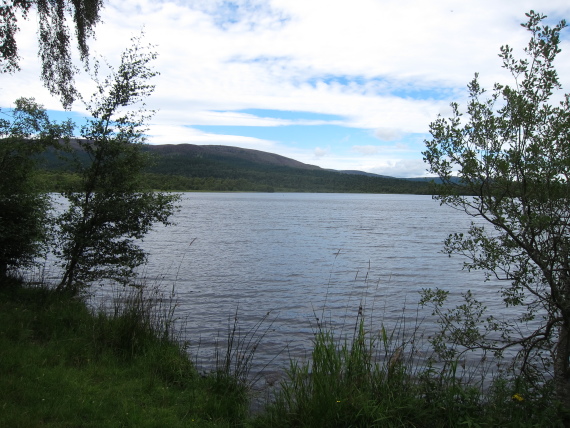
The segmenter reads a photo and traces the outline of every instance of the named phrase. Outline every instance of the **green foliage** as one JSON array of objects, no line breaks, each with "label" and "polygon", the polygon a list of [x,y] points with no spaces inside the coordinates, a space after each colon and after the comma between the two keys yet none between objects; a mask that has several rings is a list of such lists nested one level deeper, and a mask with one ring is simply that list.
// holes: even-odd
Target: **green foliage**
[{"label": "green foliage", "polygon": [[[144,180],[148,188],[165,191],[233,191],[256,192],[307,192],[431,194],[431,189],[426,181],[412,180],[344,173],[317,168],[311,169],[277,165],[258,160],[242,159],[236,156],[207,153],[194,153],[190,150],[178,149],[176,145],[155,146],[150,144],[143,149],[151,158],[151,162],[145,169]],[[47,187],[53,191],[61,188],[69,178],[70,185],[74,178],[66,162],[52,152],[46,152],[42,157]],[[78,144],[73,144],[74,152],[80,162],[88,162],[88,157]]]},{"label": "green foliage", "polygon": [[427,183],[386,177],[378,177],[354,174],[348,174],[320,169],[304,169],[285,166],[276,166],[224,156],[207,155],[193,156],[182,154],[171,155],[161,154],[149,147],[149,151],[155,153],[153,164],[147,169],[148,173],[147,177],[150,186],[157,189],[183,191],[187,190],[208,191],[313,192],[348,193],[386,193],[429,194],[430,189]]},{"label": "green foliage", "polygon": [[43,107],[31,99],[22,98],[16,101],[14,109],[3,114],[9,119],[0,119],[0,276],[6,275],[7,270],[29,266],[46,246],[49,232],[49,219],[48,212],[50,205],[48,196],[41,193],[37,176],[37,155],[41,153],[48,147],[57,145],[60,138],[68,137],[71,132],[71,123],[56,124],[50,121]]},{"label": "green foliage", "polygon": [[[431,172],[437,174],[443,182],[437,189],[440,202],[463,210],[469,215],[484,220],[491,230],[478,223],[472,225],[467,234],[453,234],[446,240],[445,249],[449,254],[459,253],[467,257],[466,268],[486,270],[488,277],[504,281],[504,285],[498,291],[505,305],[521,308],[517,317],[503,321],[493,315],[485,316],[483,307],[469,293],[465,294],[465,304],[446,313],[440,310],[439,294],[426,295],[426,302],[436,296],[435,311],[442,316],[443,334],[461,349],[479,347],[499,354],[510,348],[518,351],[517,368],[530,376],[548,374],[548,367],[553,367],[557,398],[570,410],[570,382],[569,371],[570,341],[570,188],[568,181],[570,174],[570,98],[565,94],[557,105],[551,100],[560,96],[560,84],[553,62],[560,49],[560,33],[567,24],[563,21],[553,27],[543,26],[542,22],[546,17],[531,11],[524,26],[532,35],[525,52],[528,58],[515,59],[510,46],[502,46],[500,55],[505,69],[513,76],[513,86],[496,84],[489,95],[480,85],[477,74],[468,87],[470,99],[464,115],[456,103],[452,104],[453,117],[439,118],[429,126],[433,139],[426,142],[425,158]],[[475,197],[461,197],[457,192],[466,190]]]},{"label": "green foliage", "polygon": [[94,27],[100,21],[99,11],[103,4],[102,0],[9,0],[3,2],[0,8],[0,61],[0,73],[11,73],[19,70],[19,59],[16,34],[19,30],[18,18],[27,19],[30,10],[36,9],[38,16],[38,32],[39,54],[42,65],[41,78],[44,84],[52,94],[60,97],[64,107],[69,108],[75,99],[77,95],[74,85],[74,77],[77,72],[72,60],[70,47],[71,41],[70,29],[66,21],[68,15],[73,19],[80,58],[84,64],[88,65],[89,51],[87,40],[94,34]]},{"label": "green foliage", "polygon": [[146,287],[142,285],[133,285],[113,293],[113,301],[110,306],[106,301],[99,307],[99,311],[96,317],[96,326],[93,330],[94,351],[99,355],[109,349],[113,350],[114,354],[125,361],[129,361],[138,356],[152,352],[153,347],[160,343],[179,342],[179,336],[174,329],[174,310],[176,306],[172,298],[165,297],[159,287]]},{"label": "green foliage", "polygon": [[87,163],[78,157],[72,158],[72,166],[81,181],[62,194],[69,200],[69,208],[58,220],[59,232],[57,254],[63,260],[64,274],[59,287],[75,292],[93,281],[104,278],[126,283],[132,275],[133,269],[145,262],[146,254],[134,241],[142,238],[157,221],[167,225],[177,197],[144,189],[141,175],[149,160],[144,150],[144,125],[150,116],[144,109],[128,110],[153,92],[154,86],[147,82],[157,74],[148,65],[157,56],[140,46],[140,39],[135,39],[133,46],[122,55],[122,61],[118,70],[98,84],[98,90],[87,106],[92,117],[82,129],[83,140],[78,142],[82,152],[88,157]]},{"label": "green foliage", "polygon": [[228,379],[224,387],[214,376],[199,376],[181,342],[172,341],[179,336],[168,313],[174,302],[163,296],[163,307],[156,304],[158,296],[153,288],[132,288],[102,312],[92,313],[81,300],[45,287],[24,287],[15,283],[1,283],[0,291],[0,427],[114,427],[121,426],[144,427],[184,427],[188,426],[221,427],[235,426],[246,417],[247,403],[242,391],[232,388]]},{"label": "green foliage", "polygon": [[478,383],[469,383],[461,374],[458,362],[442,367],[419,362],[417,358],[419,336],[402,340],[396,330],[389,333],[383,328],[375,334],[366,330],[364,321],[360,318],[352,338],[336,334],[333,330],[322,328],[316,331],[311,359],[307,363],[292,362],[285,381],[281,385],[274,402],[267,407],[266,411],[254,417],[251,426],[293,427],[408,427],[460,427],[464,426],[539,427],[561,427],[552,398],[551,389],[547,386],[537,387],[519,379],[513,382],[497,378],[485,392]]},{"label": "green foliage", "polygon": [[[301,192],[334,193],[378,193],[411,194],[431,194],[431,189],[427,182],[385,177],[378,177],[321,170],[311,170],[282,166],[271,166],[250,162],[235,163],[233,159],[218,160],[206,157],[179,156],[175,157],[166,156],[155,153],[151,147],[145,147],[151,158],[151,163],[145,170],[143,180],[148,188],[164,191],[231,191],[254,192]],[[42,173],[46,188],[52,191],[59,191],[67,186],[76,186],[77,175],[70,171],[63,161],[48,153],[43,156],[45,167]],[[84,160],[84,153],[77,152],[78,159]]]}]

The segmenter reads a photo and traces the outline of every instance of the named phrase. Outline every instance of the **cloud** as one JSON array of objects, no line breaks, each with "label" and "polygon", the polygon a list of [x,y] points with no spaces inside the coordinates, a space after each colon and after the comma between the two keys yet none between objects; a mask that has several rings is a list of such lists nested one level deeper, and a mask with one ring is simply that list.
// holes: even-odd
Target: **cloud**
[{"label": "cloud", "polygon": [[159,111],[157,115],[159,120],[167,120],[174,123],[187,123],[193,125],[233,126],[264,127],[274,127],[290,125],[294,124],[294,121],[275,118],[260,117],[255,115],[231,111],[218,111],[195,109],[183,109],[179,110]]},{"label": "cloud", "polygon": [[358,145],[352,146],[351,151],[365,155],[383,154],[381,155],[392,155],[399,154],[400,156],[404,154],[410,153],[412,150],[408,144],[402,143],[398,143],[390,145]]},{"label": "cloud", "polygon": [[[382,167],[398,171],[407,166],[416,173],[422,155],[407,148],[407,156],[415,158],[414,164],[406,164],[403,147],[380,145],[377,154],[369,140],[359,142],[352,130],[359,130],[382,141],[393,142],[408,138],[408,134],[425,134],[439,113],[448,114],[450,101],[465,102],[467,84],[478,71],[484,87],[491,88],[494,81],[505,81],[506,77],[497,54],[501,45],[510,44],[519,57],[530,35],[517,24],[525,19],[524,13],[536,6],[532,0],[498,2],[490,0],[459,3],[455,0],[442,0],[430,3],[423,0],[354,0],[349,4],[324,0],[161,0],[125,0],[104,4],[102,22],[96,29],[97,38],[91,45],[93,54],[103,54],[110,63],[116,64],[121,51],[130,45],[130,38],[145,28],[145,40],[155,45],[158,53],[156,68],[161,74],[155,79],[156,91],[148,101],[149,108],[158,110],[151,128],[151,142],[195,142],[201,144],[249,144],[253,147],[279,150],[278,154],[295,154],[307,159],[316,157],[327,167],[341,166],[345,169]],[[354,152],[350,155],[314,147],[310,137],[295,140],[296,147],[284,140],[272,141],[237,135],[215,135],[192,130],[192,126],[207,125],[253,127],[283,127],[295,124],[318,126],[326,123],[347,128],[337,141],[350,134]],[[23,71],[4,78],[0,85],[0,107],[8,107],[20,96],[34,96],[49,109],[61,109],[58,102],[39,83],[40,72],[34,40],[36,36],[36,18],[32,13],[18,34]],[[304,112],[337,116],[334,120],[264,118],[244,111],[253,109]],[[566,35],[562,43],[563,51],[556,63],[564,88],[570,87],[570,40]],[[570,17],[570,4],[563,0],[551,0],[541,5],[543,13],[556,17]],[[390,155],[390,163],[380,166],[367,163],[367,157],[374,154]],[[81,76],[77,83],[89,93],[88,76]],[[73,110],[83,111],[78,103]]]},{"label": "cloud", "polygon": [[190,144],[209,145],[228,145],[266,151],[271,151],[276,147],[276,142],[255,138],[236,135],[213,134],[194,129],[190,127],[170,125],[151,125],[147,133],[149,142],[153,144],[182,144],[186,143]]},{"label": "cloud", "polygon": [[325,149],[318,147],[317,146],[314,150],[314,156],[318,158],[328,155],[329,151],[330,151],[329,149]]},{"label": "cloud", "polygon": [[402,138],[402,132],[396,129],[390,128],[378,128],[374,130],[374,136],[379,139],[385,141],[392,141],[397,140]]},{"label": "cloud", "polygon": [[425,163],[420,159],[392,159],[376,164],[370,164],[365,166],[365,170],[373,173],[395,177],[409,178],[420,177],[424,177],[428,176]]},{"label": "cloud", "polygon": [[376,154],[380,151],[378,146],[368,145],[365,146],[354,146],[353,145],[352,150],[358,153],[365,154],[365,155]]}]

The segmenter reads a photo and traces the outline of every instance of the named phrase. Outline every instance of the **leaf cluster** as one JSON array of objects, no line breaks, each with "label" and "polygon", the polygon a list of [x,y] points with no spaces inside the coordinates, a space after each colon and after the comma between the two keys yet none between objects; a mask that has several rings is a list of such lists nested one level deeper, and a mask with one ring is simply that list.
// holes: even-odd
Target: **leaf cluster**
[{"label": "leaf cluster", "polygon": [[87,42],[94,34],[94,27],[100,20],[99,12],[103,4],[103,0],[3,0],[0,6],[0,73],[12,73],[19,70],[19,56],[16,35],[20,28],[18,23],[18,19],[28,19],[31,10],[36,9],[38,17],[38,29],[39,55],[42,67],[41,72],[41,80],[51,93],[60,97],[64,107],[70,107],[78,94],[74,85],[74,77],[78,71],[73,62],[70,46],[72,37],[67,20],[72,18],[80,59],[84,64],[88,66],[89,50]]},{"label": "leaf cluster", "polygon": [[143,106],[132,109],[152,93],[155,87],[147,81],[157,74],[150,65],[157,55],[149,51],[150,47],[141,47],[141,37],[133,39],[133,45],[122,54],[120,66],[98,84],[98,89],[86,105],[92,117],[81,129],[82,139],[77,143],[88,158],[87,163],[73,156],[73,170],[81,177],[80,187],[67,190],[64,195],[70,202],[69,209],[57,220],[60,230],[57,253],[64,262],[64,276],[59,287],[74,290],[99,278],[108,278],[125,283],[129,279],[134,269],[146,261],[146,254],[137,243],[151,228],[154,223],[159,222],[166,224],[175,207],[176,196],[154,192],[144,187],[141,175],[149,161],[148,155],[143,151],[145,124],[151,115]]},{"label": "leaf cluster", "polygon": [[[139,242],[157,222],[168,224],[170,216],[175,209],[176,196],[152,191],[145,187],[143,173],[149,162],[149,156],[144,150],[145,123],[151,115],[144,108],[143,100],[152,93],[154,86],[148,81],[157,74],[149,64],[157,57],[150,47],[142,46],[140,37],[133,39],[133,46],[123,53],[120,67],[103,80],[98,80],[96,74],[97,90],[86,105],[91,116],[81,128],[81,139],[71,139],[76,125],[70,121],[57,124],[50,121],[44,108],[32,99],[19,99],[9,119],[0,120],[0,130],[4,138],[0,140],[0,209],[0,244],[0,276],[6,275],[8,268],[22,268],[53,244],[52,252],[60,258],[63,275],[59,288],[75,294],[96,280],[113,280],[125,283],[131,278],[134,269],[146,261],[146,254],[140,247]],[[51,201],[37,181],[38,163],[46,159],[45,152],[60,155],[60,160],[74,176],[74,184],[63,189],[62,194],[67,199],[67,209],[55,219],[51,211]]]}]

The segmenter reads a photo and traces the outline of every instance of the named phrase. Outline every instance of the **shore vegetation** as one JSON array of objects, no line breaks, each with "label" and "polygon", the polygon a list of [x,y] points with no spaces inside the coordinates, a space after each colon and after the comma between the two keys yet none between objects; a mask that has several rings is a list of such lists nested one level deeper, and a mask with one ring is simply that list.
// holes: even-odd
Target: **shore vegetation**
[{"label": "shore vegetation", "polygon": [[181,320],[176,319],[176,301],[152,285],[120,288],[121,294],[95,305],[87,299],[37,283],[31,284],[16,278],[3,278],[0,287],[0,426],[21,427],[270,427],[563,427],[551,384],[533,385],[522,378],[496,378],[485,387],[471,378],[459,362],[444,367],[429,358],[417,359],[421,348],[417,340],[401,331],[369,330],[362,312],[354,318],[354,326],[340,331],[321,323],[315,330],[312,354],[307,361],[291,361],[280,383],[265,395],[272,398],[254,412],[250,411],[255,395],[250,380],[258,374],[248,372],[253,358],[240,359],[239,344],[253,343],[251,337],[238,337],[234,328],[228,331],[227,349],[220,348],[218,363],[207,369],[197,367],[187,349],[189,337],[184,337]]}]

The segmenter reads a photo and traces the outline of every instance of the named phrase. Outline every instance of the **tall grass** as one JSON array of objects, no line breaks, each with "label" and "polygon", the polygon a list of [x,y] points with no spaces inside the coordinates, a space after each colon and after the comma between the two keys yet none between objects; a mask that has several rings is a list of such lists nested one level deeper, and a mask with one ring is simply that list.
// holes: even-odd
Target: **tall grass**
[{"label": "tall grass", "polygon": [[110,296],[106,298],[100,298],[95,306],[94,314],[97,319],[94,325],[93,335],[94,345],[100,350],[108,348],[112,349],[123,358],[130,358],[145,352],[151,346],[169,343],[176,344],[184,351],[186,344],[182,339],[180,326],[176,322],[175,314],[177,305],[173,293],[166,295],[158,283],[148,286],[140,283],[129,287],[114,288]]},{"label": "tall grass", "polygon": [[175,304],[154,291],[138,287],[126,289],[120,298],[113,299],[110,305],[93,310],[82,301],[44,286],[26,287],[18,281],[2,281],[0,287],[0,427],[155,427],[160,426],[181,427],[190,425],[220,427],[238,426],[247,418],[248,398],[244,388],[227,388],[232,382],[227,378],[222,384],[216,376],[200,376],[179,338],[173,311]]},{"label": "tall grass", "polygon": [[[217,342],[214,352],[215,367],[214,372],[218,377],[234,379],[239,384],[251,388],[259,379],[260,373],[252,374],[251,372],[256,352],[262,341],[271,329],[274,320],[269,319],[271,313],[269,311],[250,327],[243,329],[240,324],[239,313],[239,308],[236,308],[235,315],[229,317],[228,321],[225,346],[221,346],[220,341]],[[279,355],[276,355],[272,358],[274,359]]]},{"label": "tall grass", "polygon": [[463,370],[457,361],[436,366],[431,358],[419,360],[413,355],[419,351],[415,335],[405,335],[397,328],[389,332],[383,327],[375,331],[365,329],[366,323],[361,309],[357,317],[352,335],[339,334],[330,326],[320,324],[315,332],[311,359],[303,363],[292,361],[275,400],[267,406],[266,411],[253,419],[252,426],[295,427],[475,427],[491,426],[512,427],[550,427],[563,426],[557,418],[548,384],[537,388],[518,380],[495,379],[489,389],[483,389],[481,384],[462,374]]}]

